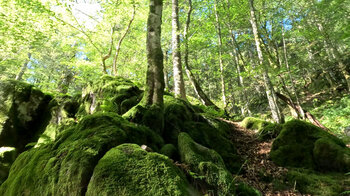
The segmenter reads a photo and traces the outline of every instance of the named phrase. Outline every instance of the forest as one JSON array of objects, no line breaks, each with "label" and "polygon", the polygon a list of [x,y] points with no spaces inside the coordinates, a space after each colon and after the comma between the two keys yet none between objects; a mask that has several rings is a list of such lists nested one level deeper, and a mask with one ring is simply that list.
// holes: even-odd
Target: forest
[{"label": "forest", "polygon": [[350,0],[93,0],[0,0],[0,195],[8,196],[67,195],[117,195],[157,195],[198,195],[215,196],[238,195],[246,196],[275,195],[350,195]]}]

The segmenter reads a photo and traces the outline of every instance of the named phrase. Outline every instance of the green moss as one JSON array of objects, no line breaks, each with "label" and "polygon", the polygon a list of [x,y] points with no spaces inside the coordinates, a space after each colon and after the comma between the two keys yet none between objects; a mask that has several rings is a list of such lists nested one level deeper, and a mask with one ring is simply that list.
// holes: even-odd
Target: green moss
[{"label": "green moss", "polygon": [[103,76],[101,78],[88,86],[83,90],[83,104],[79,110],[79,116],[83,116],[86,114],[91,114],[98,111],[113,112],[120,114],[124,114],[126,112],[140,101],[142,92],[138,87],[129,80],[121,77]]},{"label": "green moss", "polygon": [[190,121],[185,123],[185,127],[184,131],[188,133],[196,142],[214,150],[219,153],[224,160],[227,167],[232,173],[238,171],[243,161],[236,155],[236,149],[231,141],[227,138],[229,137],[228,133],[229,129],[225,124],[212,118],[206,117],[205,122],[192,122]]},{"label": "green moss", "polygon": [[0,147],[0,185],[5,181],[8,176],[10,168],[17,156],[17,152],[15,148],[11,147]]},{"label": "green moss", "polygon": [[135,144],[123,144],[107,152],[98,163],[95,169],[88,187],[87,195],[131,195],[129,196],[140,195],[191,195],[190,190],[190,186],[186,179],[179,169],[165,156],[155,153],[148,153]]},{"label": "green moss", "polygon": [[[297,120],[293,120],[286,123],[278,137],[274,140],[270,155],[273,161],[279,165],[284,166],[298,167],[314,169],[325,170],[342,171],[348,168],[346,159],[347,161],[349,155],[344,143],[340,139],[313,125],[312,124]],[[331,160],[337,162],[327,165],[327,161],[321,160],[329,155]]]},{"label": "green moss", "polygon": [[35,142],[44,131],[51,117],[50,112],[51,106],[49,104],[52,98],[50,95],[45,94],[31,85],[22,82],[11,80],[0,81],[0,114],[2,122],[0,122],[0,146],[13,146],[20,152],[24,150],[26,145],[31,142]]},{"label": "green moss", "polygon": [[234,195],[241,196],[262,196],[262,194],[257,190],[244,183],[239,183],[237,186],[236,190],[236,194]]},{"label": "green moss", "polygon": [[279,124],[271,123],[261,129],[258,133],[258,139],[262,141],[269,140],[277,137],[281,131],[283,127],[283,125]]},{"label": "green moss", "polygon": [[350,171],[350,150],[349,148],[345,148],[337,144],[331,140],[325,138],[321,138],[316,141],[314,145],[313,153],[314,159],[319,170],[334,170],[342,172],[346,172]]},{"label": "green moss", "polygon": [[225,195],[233,193],[234,189],[233,182],[233,178],[229,171],[227,170],[223,160],[219,154],[215,151],[211,149],[205,147],[193,141],[191,137],[186,133],[183,132],[179,134],[178,143],[178,147],[181,161],[189,165],[192,170],[200,175],[204,177],[205,182],[214,188],[213,191],[220,195]]},{"label": "green moss", "polygon": [[256,130],[259,131],[263,129],[265,127],[271,124],[272,123],[267,122],[257,118],[251,117],[246,117],[241,123],[240,125],[245,128],[248,129]]},{"label": "green moss", "polygon": [[127,112],[123,115],[123,118],[127,119],[128,121],[144,125],[150,128],[154,131],[160,134],[163,132],[164,122],[163,107],[156,105],[148,106],[144,106],[140,104],[138,104],[132,108]]},{"label": "green moss", "polygon": [[163,146],[160,151],[161,154],[165,155],[174,160],[178,160],[178,151],[176,147],[172,144],[167,144]]},{"label": "green moss", "polygon": [[326,174],[304,169],[290,169],[286,177],[287,183],[290,187],[295,187],[299,192],[303,194],[320,195],[326,195],[333,196],[339,195],[343,192],[350,189],[350,178],[349,178],[343,174],[329,173]]},{"label": "green moss", "polygon": [[109,113],[98,113],[83,118],[79,124],[69,128],[58,135],[56,141],[30,150],[23,153],[17,158],[12,167],[8,179],[4,182],[0,188],[0,195],[21,195],[25,194],[32,195],[81,195],[85,193],[86,189],[94,168],[100,158],[110,149],[120,144],[127,142],[134,142],[140,144],[146,144],[152,148],[156,149],[163,145],[162,138],[146,127],[136,125],[127,121],[118,115]]}]

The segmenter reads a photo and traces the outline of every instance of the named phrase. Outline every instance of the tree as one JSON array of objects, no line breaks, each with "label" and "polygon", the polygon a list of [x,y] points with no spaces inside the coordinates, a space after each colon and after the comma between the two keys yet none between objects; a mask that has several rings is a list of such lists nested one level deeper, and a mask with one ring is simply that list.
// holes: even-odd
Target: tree
[{"label": "tree", "polygon": [[146,89],[144,95],[143,100],[146,105],[152,105],[154,104],[162,106],[163,104],[164,83],[163,64],[163,55],[161,47],[161,35],[162,13],[162,0],[150,0],[149,7],[149,12],[147,24],[147,61],[148,63],[146,81]]},{"label": "tree", "polygon": [[184,99],[186,99],[186,94],[185,87],[182,70],[181,56],[180,47],[180,41],[179,20],[179,15],[178,0],[172,0],[172,50],[173,64],[174,82],[174,86],[175,96]]},{"label": "tree", "polygon": [[276,123],[283,123],[284,121],[283,116],[277,103],[277,98],[272,84],[270,78],[268,74],[268,69],[266,65],[264,64],[264,60],[262,52],[260,45],[260,41],[255,14],[255,10],[253,2],[253,0],[249,0],[251,21],[250,19],[250,21],[252,26],[256,48],[258,54],[259,64],[262,67],[265,89],[269,104],[271,112],[272,112],[272,117]]}]

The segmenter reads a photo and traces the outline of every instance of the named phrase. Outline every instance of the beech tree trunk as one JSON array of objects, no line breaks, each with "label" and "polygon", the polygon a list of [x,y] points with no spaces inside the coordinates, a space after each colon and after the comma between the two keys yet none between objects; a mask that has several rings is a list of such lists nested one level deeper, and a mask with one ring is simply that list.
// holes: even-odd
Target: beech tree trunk
[{"label": "beech tree trunk", "polygon": [[179,13],[178,6],[178,0],[172,0],[172,52],[173,64],[174,82],[174,86],[175,96],[184,99],[186,99],[186,95],[184,81],[183,77],[181,60],[180,45],[180,39],[179,24],[179,20],[178,11]]},{"label": "beech tree trunk", "polygon": [[28,57],[24,64],[23,65],[20,71],[16,76],[15,80],[22,80],[22,78],[24,74],[28,67],[29,61],[30,63],[31,53],[28,53]]},{"label": "beech tree trunk", "polygon": [[253,3],[253,0],[249,0],[250,6],[250,12],[251,20],[250,20],[252,27],[258,55],[260,67],[261,65],[263,69],[263,76],[266,94],[268,99],[268,101],[272,115],[273,120],[278,123],[283,123],[284,119],[282,114],[278,106],[277,101],[276,95],[271,81],[268,74],[268,69],[264,63],[264,60],[262,52],[260,45],[260,43],[256,19],[255,15],[255,11]]},{"label": "beech tree trunk", "polygon": [[224,108],[226,108],[227,104],[226,95],[226,90],[224,78],[224,67],[222,57],[222,40],[221,33],[220,20],[219,15],[217,9],[217,1],[215,1],[214,6],[215,15],[216,19],[216,28],[218,36],[219,54],[219,62],[221,75],[220,73],[221,84],[222,98],[224,104]]},{"label": "beech tree trunk", "polygon": [[188,0],[189,4],[189,7],[187,12],[187,16],[186,23],[184,31],[184,43],[185,47],[184,58],[184,65],[186,73],[187,76],[190,81],[191,85],[192,85],[197,96],[203,104],[203,105],[208,106],[212,106],[216,109],[219,110],[219,109],[209,98],[204,92],[200,86],[197,80],[193,74],[189,65],[189,59],[188,61],[189,51],[189,46],[188,48],[189,42],[189,37],[188,35],[190,22],[191,20],[191,14],[193,9],[192,6],[192,1],[190,0]]},{"label": "beech tree trunk", "polygon": [[143,100],[144,104],[149,105],[157,104],[159,105],[163,105],[164,84],[163,63],[163,55],[161,47],[161,35],[162,13],[162,0],[150,0],[150,5],[149,3],[150,10],[148,18],[147,27],[147,59],[148,65],[146,79],[146,87]]},{"label": "beech tree trunk", "polygon": [[[301,108],[301,105],[299,99],[298,93],[295,87],[295,84],[290,70],[289,63],[287,56],[287,51],[285,39],[284,34],[284,25],[282,22],[282,36],[283,48],[285,63],[287,70],[289,79],[291,83],[292,91],[295,97],[296,105]],[[298,114],[301,114],[297,116],[301,118],[304,119],[305,117],[305,115],[303,110],[300,110]]]}]

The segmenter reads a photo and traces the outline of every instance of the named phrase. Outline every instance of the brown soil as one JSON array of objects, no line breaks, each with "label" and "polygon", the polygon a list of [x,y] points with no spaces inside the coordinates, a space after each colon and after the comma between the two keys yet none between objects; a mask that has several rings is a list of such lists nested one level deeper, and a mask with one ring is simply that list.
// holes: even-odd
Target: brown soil
[{"label": "brown soil", "polygon": [[279,196],[289,196],[302,195],[293,188],[291,190],[279,191],[274,190],[272,180],[282,180],[286,174],[288,170],[286,168],[280,167],[274,164],[269,158],[269,154],[273,141],[262,142],[258,140],[255,132],[251,130],[248,130],[240,126],[238,122],[234,122],[220,119],[228,123],[232,126],[232,133],[230,139],[236,144],[237,152],[245,161],[244,165],[242,167],[241,171],[236,178],[239,181],[244,182],[257,189],[262,192],[263,195],[270,196],[274,195]]}]

